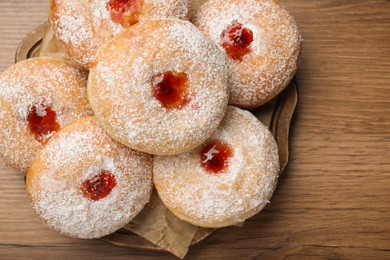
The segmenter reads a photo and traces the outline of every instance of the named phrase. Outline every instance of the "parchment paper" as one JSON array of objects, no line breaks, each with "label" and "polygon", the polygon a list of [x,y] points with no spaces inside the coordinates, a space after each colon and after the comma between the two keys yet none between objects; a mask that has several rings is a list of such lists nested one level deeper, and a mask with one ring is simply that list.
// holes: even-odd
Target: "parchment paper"
[{"label": "parchment paper", "polygon": [[51,25],[50,25],[43,38],[39,49],[38,56],[43,57],[41,56],[46,56],[64,59],[69,61],[69,59],[65,51],[56,37],[52,28]]},{"label": "parchment paper", "polygon": [[185,256],[192,241],[199,227],[190,224],[179,219],[166,208],[159,197],[156,190],[154,190],[151,201],[144,209],[126,228],[151,242],[181,258]]}]

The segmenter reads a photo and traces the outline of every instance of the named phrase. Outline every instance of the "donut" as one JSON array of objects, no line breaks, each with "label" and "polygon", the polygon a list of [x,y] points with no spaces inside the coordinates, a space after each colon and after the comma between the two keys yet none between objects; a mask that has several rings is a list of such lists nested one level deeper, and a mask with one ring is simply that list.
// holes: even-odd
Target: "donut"
[{"label": "donut", "polygon": [[94,117],[87,117],[76,121],[61,130],[49,140],[45,146],[38,152],[27,174],[26,189],[32,205],[38,214],[49,227],[70,237],[88,239],[101,237],[114,232],[130,222],[143,208],[149,201],[152,189],[152,156],[133,150],[120,144],[112,139],[103,131]]},{"label": "donut", "polygon": [[187,19],[190,6],[190,0],[91,0],[87,1],[77,0],[50,0],[50,4],[49,17],[56,36],[64,48],[70,59],[85,68],[88,68],[97,48],[102,44],[125,29],[143,19],[175,18],[182,19]]},{"label": "donut", "polygon": [[218,228],[238,224],[258,213],[269,201],[276,186],[279,170],[279,159],[277,145],[269,130],[249,112],[229,105],[225,118],[216,132],[200,146],[189,152],[173,156],[156,156],[154,160],[153,173],[153,182],[163,203],[179,218],[192,224],[203,227],[212,228]]},{"label": "donut", "polygon": [[229,83],[231,90],[229,104],[247,109],[259,107],[275,97],[288,85],[296,71],[300,48],[301,37],[298,31],[297,26],[292,16],[279,5],[270,0],[227,0],[223,1],[211,0],[202,5],[193,18],[193,23],[217,44],[226,53],[228,66]]},{"label": "donut", "polygon": [[214,132],[223,118],[228,102],[227,70],[225,56],[213,42],[206,37],[188,21],[173,20],[157,20],[141,21],[107,43],[98,50],[91,67],[88,82],[88,98],[95,115],[105,130],[116,140],[136,150],[152,154],[165,155],[176,154],[190,150],[198,146]]},{"label": "donut", "polygon": [[25,173],[30,165],[35,154],[54,133],[64,126],[79,118],[92,115],[92,111],[89,106],[86,93],[87,73],[78,69],[68,62],[52,58],[33,58],[18,63],[10,67],[0,75],[0,129],[0,155],[8,166]]}]

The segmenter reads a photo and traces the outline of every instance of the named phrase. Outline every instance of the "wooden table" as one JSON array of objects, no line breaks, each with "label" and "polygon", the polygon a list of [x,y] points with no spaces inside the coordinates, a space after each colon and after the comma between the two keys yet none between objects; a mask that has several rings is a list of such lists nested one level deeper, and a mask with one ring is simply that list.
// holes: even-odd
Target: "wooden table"
[{"label": "wooden table", "polygon": [[[390,1],[342,0],[279,0],[297,20],[304,39],[299,70],[297,74],[300,96],[300,101],[291,135],[291,159],[288,167],[281,179],[271,204],[260,214],[247,221],[243,228],[226,228],[218,231],[200,245],[190,249],[187,259],[291,258],[350,259],[390,259]],[[175,258],[169,254],[117,247],[100,241],[90,241],[71,239],[60,235],[46,228],[37,217],[27,201],[23,179],[17,172],[12,172],[0,163],[0,259],[23,259],[28,258],[51,259],[154,259],[161,255],[165,258]],[[0,72],[13,63],[15,50],[22,38],[35,27],[47,19],[48,0],[1,0],[0,5]]]}]

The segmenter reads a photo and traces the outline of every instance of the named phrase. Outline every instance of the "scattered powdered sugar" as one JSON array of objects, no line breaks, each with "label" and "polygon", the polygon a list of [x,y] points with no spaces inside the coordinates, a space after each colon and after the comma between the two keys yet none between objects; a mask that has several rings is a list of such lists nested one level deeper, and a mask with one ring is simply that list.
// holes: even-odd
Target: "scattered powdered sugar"
[{"label": "scattered powdered sugar", "polygon": [[230,145],[233,150],[233,154],[229,161],[227,171],[216,175],[208,173],[201,165],[200,146],[190,152],[173,156],[156,156],[154,160],[153,181],[164,204],[179,217],[194,224],[207,227],[220,227],[241,222],[257,213],[268,203],[276,185],[279,169],[278,149],[276,143],[268,129],[249,112],[233,107],[228,107],[227,113],[221,125],[209,140],[220,140]]},{"label": "scattered powdered sugar", "polygon": [[[87,22],[84,16],[78,16],[62,15],[64,16],[60,16],[58,22],[53,23],[56,29],[58,26],[62,26],[61,31],[62,32],[59,36],[61,37],[58,37],[66,43],[66,44],[81,45],[85,39],[92,37],[92,32],[88,30],[86,26],[85,25]],[[73,30],[77,32],[78,33],[68,33]]]},{"label": "scattered powdered sugar", "polygon": [[[52,138],[38,154],[32,165],[28,176],[27,189],[34,208],[44,221],[52,228],[71,237],[84,238],[95,238],[110,234],[130,222],[132,218],[136,216],[149,201],[152,188],[152,156],[134,151],[114,141],[102,130],[94,117],[89,117],[75,122],[64,129]],[[83,196],[81,188],[83,182],[97,175],[103,171],[108,171],[115,176],[116,185],[106,197],[96,201],[91,200]]]},{"label": "scattered powdered sugar", "polygon": [[36,114],[40,117],[42,117],[46,116],[47,113],[46,110],[47,107],[46,106],[42,104],[38,104],[36,107]]},{"label": "scattered powdered sugar", "polygon": [[[123,31],[123,29],[121,25],[114,23],[111,19],[109,10],[107,8],[107,3],[110,1],[98,0],[93,0],[89,2],[90,6],[90,11],[92,14],[92,23],[94,26],[94,32],[100,34],[99,30],[103,30],[105,29],[112,32],[113,35],[116,35]],[[104,27],[107,25],[108,29]]]},{"label": "scattered powdered sugar", "polygon": [[190,8],[191,0],[144,0],[144,7],[141,11],[141,19],[161,19],[170,18],[183,19],[187,21]]},{"label": "scattered powdered sugar", "polygon": [[[64,45],[69,57],[82,66],[88,68],[98,47],[114,36],[125,30],[122,26],[112,21],[107,5],[110,0],[91,0],[87,1],[71,0],[51,0],[50,19],[57,37]],[[145,0],[140,15],[140,19],[178,18],[182,19],[186,19],[189,11],[190,0]]]},{"label": "scattered powdered sugar", "polygon": [[212,148],[205,153],[204,154],[205,158],[206,157],[202,162],[202,163],[206,163],[211,160],[213,159],[216,154],[220,153],[220,151],[216,149],[216,145],[215,144]]},{"label": "scattered powdered sugar", "polygon": [[[37,106],[37,113],[41,115],[45,113],[44,107],[49,106],[55,111],[57,116],[56,120],[60,127],[64,126],[75,120],[92,114],[86,95],[86,91],[87,73],[79,70],[67,62],[51,58],[33,58],[19,63],[9,68],[0,75],[0,102],[1,106],[0,119],[0,153],[6,163],[10,166],[23,172],[26,172],[35,154],[42,144],[35,140],[34,136],[27,127],[27,117],[29,112],[33,106]],[[44,140],[48,140],[55,132],[52,132],[45,136]]]},{"label": "scattered powdered sugar", "polygon": [[297,66],[301,38],[296,25],[292,17],[282,7],[270,0],[230,0],[224,1],[210,0],[202,6],[193,19],[194,24],[222,48],[221,43],[221,35],[224,30],[235,21],[242,24],[253,32],[254,39],[250,46],[252,52],[244,56],[243,61],[236,61],[230,58],[227,59],[229,70],[229,83],[231,87],[231,92],[230,103],[234,105],[249,108],[260,106],[281,92],[287,85],[295,73]]},{"label": "scattered powdered sugar", "polygon": [[[178,20],[161,20],[159,21],[142,21],[99,49],[95,61],[95,67],[91,70],[88,85],[88,92],[91,105],[97,117],[105,129],[119,141],[135,149],[154,154],[175,154],[192,149],[201,143],[216,130],[223,117],[228,102],[227,71],[224,55],[212,41],[207,38],[189,22]],[[189,103],[178,109],[167,110],[153,95],[151,82],[154,75],[168,71],[179,72],[186,72],[189,78]]]},{"label": "scattered powdered sugar", "polygon": [[[116,172],[117,170],[113,161],[109,156],[104,156],[102,161],[101,164],[96,165],[92,165],[83,173],[83,177],[82,179],[83,181],[92,179],[95,176],[99,173],[103,171]],[[109,147],[104,147],[103,150],[109,149]],[[99,156],[99,158],[103,158],[101,157]]]}]

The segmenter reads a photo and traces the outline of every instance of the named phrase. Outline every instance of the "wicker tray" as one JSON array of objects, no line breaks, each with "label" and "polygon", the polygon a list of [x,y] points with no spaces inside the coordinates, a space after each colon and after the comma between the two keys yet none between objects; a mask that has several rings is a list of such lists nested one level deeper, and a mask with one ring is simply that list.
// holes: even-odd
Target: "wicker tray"
[{"label": "wicker tray", "polygon": [[[298,102],[298,95],[295,77],[287,88],[276,98],[260,108],[251,111],[259,120],[269,127],[279,147],[280,175],[287,165],[289,157],[289,131],[292,118]],[[38,27],[24,38],[16,50],[15,61],[16,62],[37,56],[44,35],[50,25],[46,22]],[[145,239],[133,233],[125,227],[116,232],[101,239],[113,244],[126,247],[139,248],[154,250],[164,250],[159,247],[151,243]],[[199,228],[191,244],[194,245],[200,242],[213,233],[216,229]]]}]

